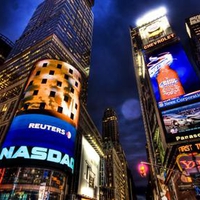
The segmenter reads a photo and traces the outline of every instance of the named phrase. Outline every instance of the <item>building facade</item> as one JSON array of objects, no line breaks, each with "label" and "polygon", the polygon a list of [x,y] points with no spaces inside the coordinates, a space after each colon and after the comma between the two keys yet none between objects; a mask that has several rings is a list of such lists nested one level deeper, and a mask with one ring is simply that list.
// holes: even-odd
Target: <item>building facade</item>
[{"label": "building facade", "polygon": [[[138,21],[137,27],[130,27],[130,33],[134,66],[142,112],[146,136],[149,173],[150,190],[149,199],[166,199],[170,200],[187,199],[196,199],[197,191],[199,187],[199,183],[195,177],[199,173],[198,160],[198,148],[194,148],[199,144],[199,121],[192,116],[194,115],[199,117],[199,78],[194,68],[189,61],[178,37],[173,30],[169,23],[163,8],[154,11],[152,17],[148,13]],[[186,165],[191,162],[192,166]],[[193,77],[192,81],[190,77]]]},{"label": "building facade", "polygon": [[192,53],[195,62],[199,69],[200,69],[200,14],[189,17],[185,21],[186,30],[190,40],[191,47],[193,54]]},{"label": "building facade", "polygon": [[[82,107],[86,106],[87,96],[87,85],[90,67],[90,58],[92,41],[93,23],[93,14],[91,9],[94,4],[94,0],[82,0],[78,1],[68,0],[44,0],[37,8],[21,36],[14,45],[9,55],[1,68],[0,82],[0,109],[1,113],[0,134],[1,147],[0,160],[1,158],[0,193],[1,199],[10,199],[14,198],[29,199],[60,199],[73,198],[77,188],[76,181],[73,181],[73,174],[78,172],[76,161],[77,152],[76,145],[77,140],[83,146],[84,137],[76,136],[79,134],[81,126],[90,127],[90,123],[80,119],[83,116],[81,112],[87,113]],[[88,197],[99,199],[99,175],[94,179],[94,173],[97,174],[97,166],[102,154],[100,149],[98,152],[92,147],[97,160],[87,161],[94,164],[92,172],[92,176],[87,176],[88,180],[93,180]],[[86,146],[93,142],[90,140],[89,144],[85,142]],[[80,194],[87,195],[85,191]],[[84,124],[79,126],[79,121]],[[84,134],[89,134],[85,129]]]},{"label": "building facade", "polygon": [[118,119],[115,111],[111,108],[107,108],[104,112],[103,118],[102,121],[102,134],[104,149],[106,160],[105,159],[106,167],[106,178],[107,176],[105,195],[105,199],[109,200],[113,199],[118,200],[122,200],[122,199],[126,200],[133,199],[133,192],[131,196],[130,197],[129,191],[133,191],[133,189],[130,184],[129,186],[128,177],[128,171],[127,173],[128,166],[125,155],[121,146],[119,142],[119,136]]}]

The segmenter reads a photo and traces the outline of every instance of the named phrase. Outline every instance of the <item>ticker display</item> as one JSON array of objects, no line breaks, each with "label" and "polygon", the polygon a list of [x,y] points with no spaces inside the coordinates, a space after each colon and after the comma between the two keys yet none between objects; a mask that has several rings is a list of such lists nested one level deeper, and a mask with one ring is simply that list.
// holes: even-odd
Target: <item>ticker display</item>
[{"label": "ticker display", "polygon": [[8,131],[0,152],[0,158],[1,164],[6,164],[7,161],[20,161],[20,164],[25,163],[29,160],[30,161],[40,161],[37,164],[39,163],[45,166],[51,166],[51,164],[60,168],[70,168],[73,172],[74,166],[74,148],[75,142],[76,130],[73,126],[66,122],[57,118],[51,116],[39,114],[27,114],[23,115],[19,115],[15,117]]},{"label": "ticker display", "polygon": [[163,108],[196,99],[200,97],[200,79],[197,75],[194,69],[190,63],[185,53],[185,52],[180,43],[176,43],[170,46],[166,46],[147,55],[146,56],[146,62],[149,74],[150,79],[154,94],[156,100],[159,108]]}]

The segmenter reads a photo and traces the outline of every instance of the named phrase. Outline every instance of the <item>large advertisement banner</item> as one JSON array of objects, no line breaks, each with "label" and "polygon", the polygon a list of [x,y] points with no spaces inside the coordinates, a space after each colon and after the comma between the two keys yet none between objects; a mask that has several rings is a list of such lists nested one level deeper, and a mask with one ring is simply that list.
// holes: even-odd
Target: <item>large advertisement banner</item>
[{"label": "large advertisement banner", "polygon": [[80,174],[79,181],[78,194],[84,197],[89,198],[95,199],[99,199],[99,195],[98,197],[99,191],[99,172],[100,162],[100,158],[98,154],[87,140],[83,136],[82,141],[81,161],[80,168]]},{"label": "large advertisement banner", "polygon": [[72,172],[74,168],[74,148],[75,142],[76,130],[73,126],[66,122],[57,118],[51,116],[39,114],[25,114],[16,116],[13,121],[8,132],[5,140],[3,143],[0,154],[0,158],[1,164],[11,161],[21,162],[20,164],[31,162],[39,163],[45,166],[53,166],[64,169],[70,168]]},{"label": "large advertisement banner", "polygon": [[197,75],[194,69],[190,63],[180,43],[175,43],[175,44],[168,46],[163,47],[163,48],[146,55],[146,62],[150,78],[151,83],[156,101],[157,101],[159,108],[163,108],[196,99],[200,97],[200,79]]},{"label": "large advertisement banner", "polygon": [[175,34],[173,33],[167,18],[168,17],[164,16],[149,23],[144,25],[140,28],[139,27],[139,31],[142,41],[143,45],[143,49],[146,50],[152,48],[172,39],[175,37]]},{"label": "large advertisement banner", "polygon": [[188,105],[182,106],[176,107],[178,108],[171,109],[164,111],[161,112],[161,114],[165,129],[166,133],[166,140],[169,142],[179,142],[191,140],[195,139],[200,138],[200,102],[196,102],[198,103],[193,103]]}]

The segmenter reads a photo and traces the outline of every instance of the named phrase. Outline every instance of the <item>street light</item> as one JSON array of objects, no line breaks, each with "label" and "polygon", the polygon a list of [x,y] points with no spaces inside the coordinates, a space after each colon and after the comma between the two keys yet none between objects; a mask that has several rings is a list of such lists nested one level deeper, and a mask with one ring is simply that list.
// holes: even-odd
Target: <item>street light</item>
[{"label": "street light", "polygon": [[147,168],[142,162],[140,165],[139,163],[138,170],[139,168],[139,172],[141,176],[142,177],[146,177]]}]

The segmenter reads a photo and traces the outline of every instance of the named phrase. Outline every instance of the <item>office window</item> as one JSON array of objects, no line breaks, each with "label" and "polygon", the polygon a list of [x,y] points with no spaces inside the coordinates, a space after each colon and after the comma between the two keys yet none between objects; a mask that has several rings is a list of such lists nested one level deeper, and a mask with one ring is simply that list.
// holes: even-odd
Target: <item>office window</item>
[{"label": "office window", "polygon": [[61,64],[57,64],[57,68],[60,69],[62,68],[62,65]]},{"label": "office window", "polygon": [[74,93],[74,88],[72,88],[70,89],[71,93]]},{"label": "office window", "polygon": [[50,93],[50,97],[55,97],[56,92],[55,91],[51,91]]},{"label": "office window", "polygon": [[62,86],[62,82],[58,81],[57,82],[57,86],[60,87]]},{"label": "office window", "polygon": [[78,82],[75,82],[75,86],[78,87]]},{"label": "office window", "polygon": [[64,77],[67,81],[69,78],[69,77],[66,73]]},{"label": "office window", "polygon": [[42,79],[41,83],[44,84],[47,82],[47,79]]},{"label": "office window", "polygon": [[75,108],[77,111],[78,106],[75,102]]},{"label": "office window", "polygon": [[69,73],[72,74],[73,74],[73,70],[71,69],[69,69]]},{"label": "office window", "polygon": [[33,83],[33,82],[32,80],[29,84],[30,87]]},{"label": "office window", "polygon": [[24,106],[23,106],[25,110],[27,110],[29,106],[29,104],[24,104]]},{"label": "office window", "polygon": [[66,94],[64,97],[64,101],[68,102],[69,98]]},{"label": "office window", "polygon": [[44,109],[46,104],[44,103],[40,103],[40,105],[39,109]]},{"label": "office window", "polygon": [[36,76],[40,75],[40,71],[37,71],[36,74]]},{"label": "office window", "polygon": [[62,113],[63,109],[64,108],[59,106],[57,110],[57,112]]},{"label": "office window", "polygon": [[73,121],[74,117],[74,114],[72,112],[70,117]]},{"label": "office window", "polygon": [[38,94],[38,90],[34,90],[33,95],[37,95]]},{"label": "office window", "polygon": [[54,75],[55,71],[51,70],[50,70],[49,74],[52,75]]},{"label": "office window", "polygon": [[47,67],[47,63],[43,63],[43,67]]}]

